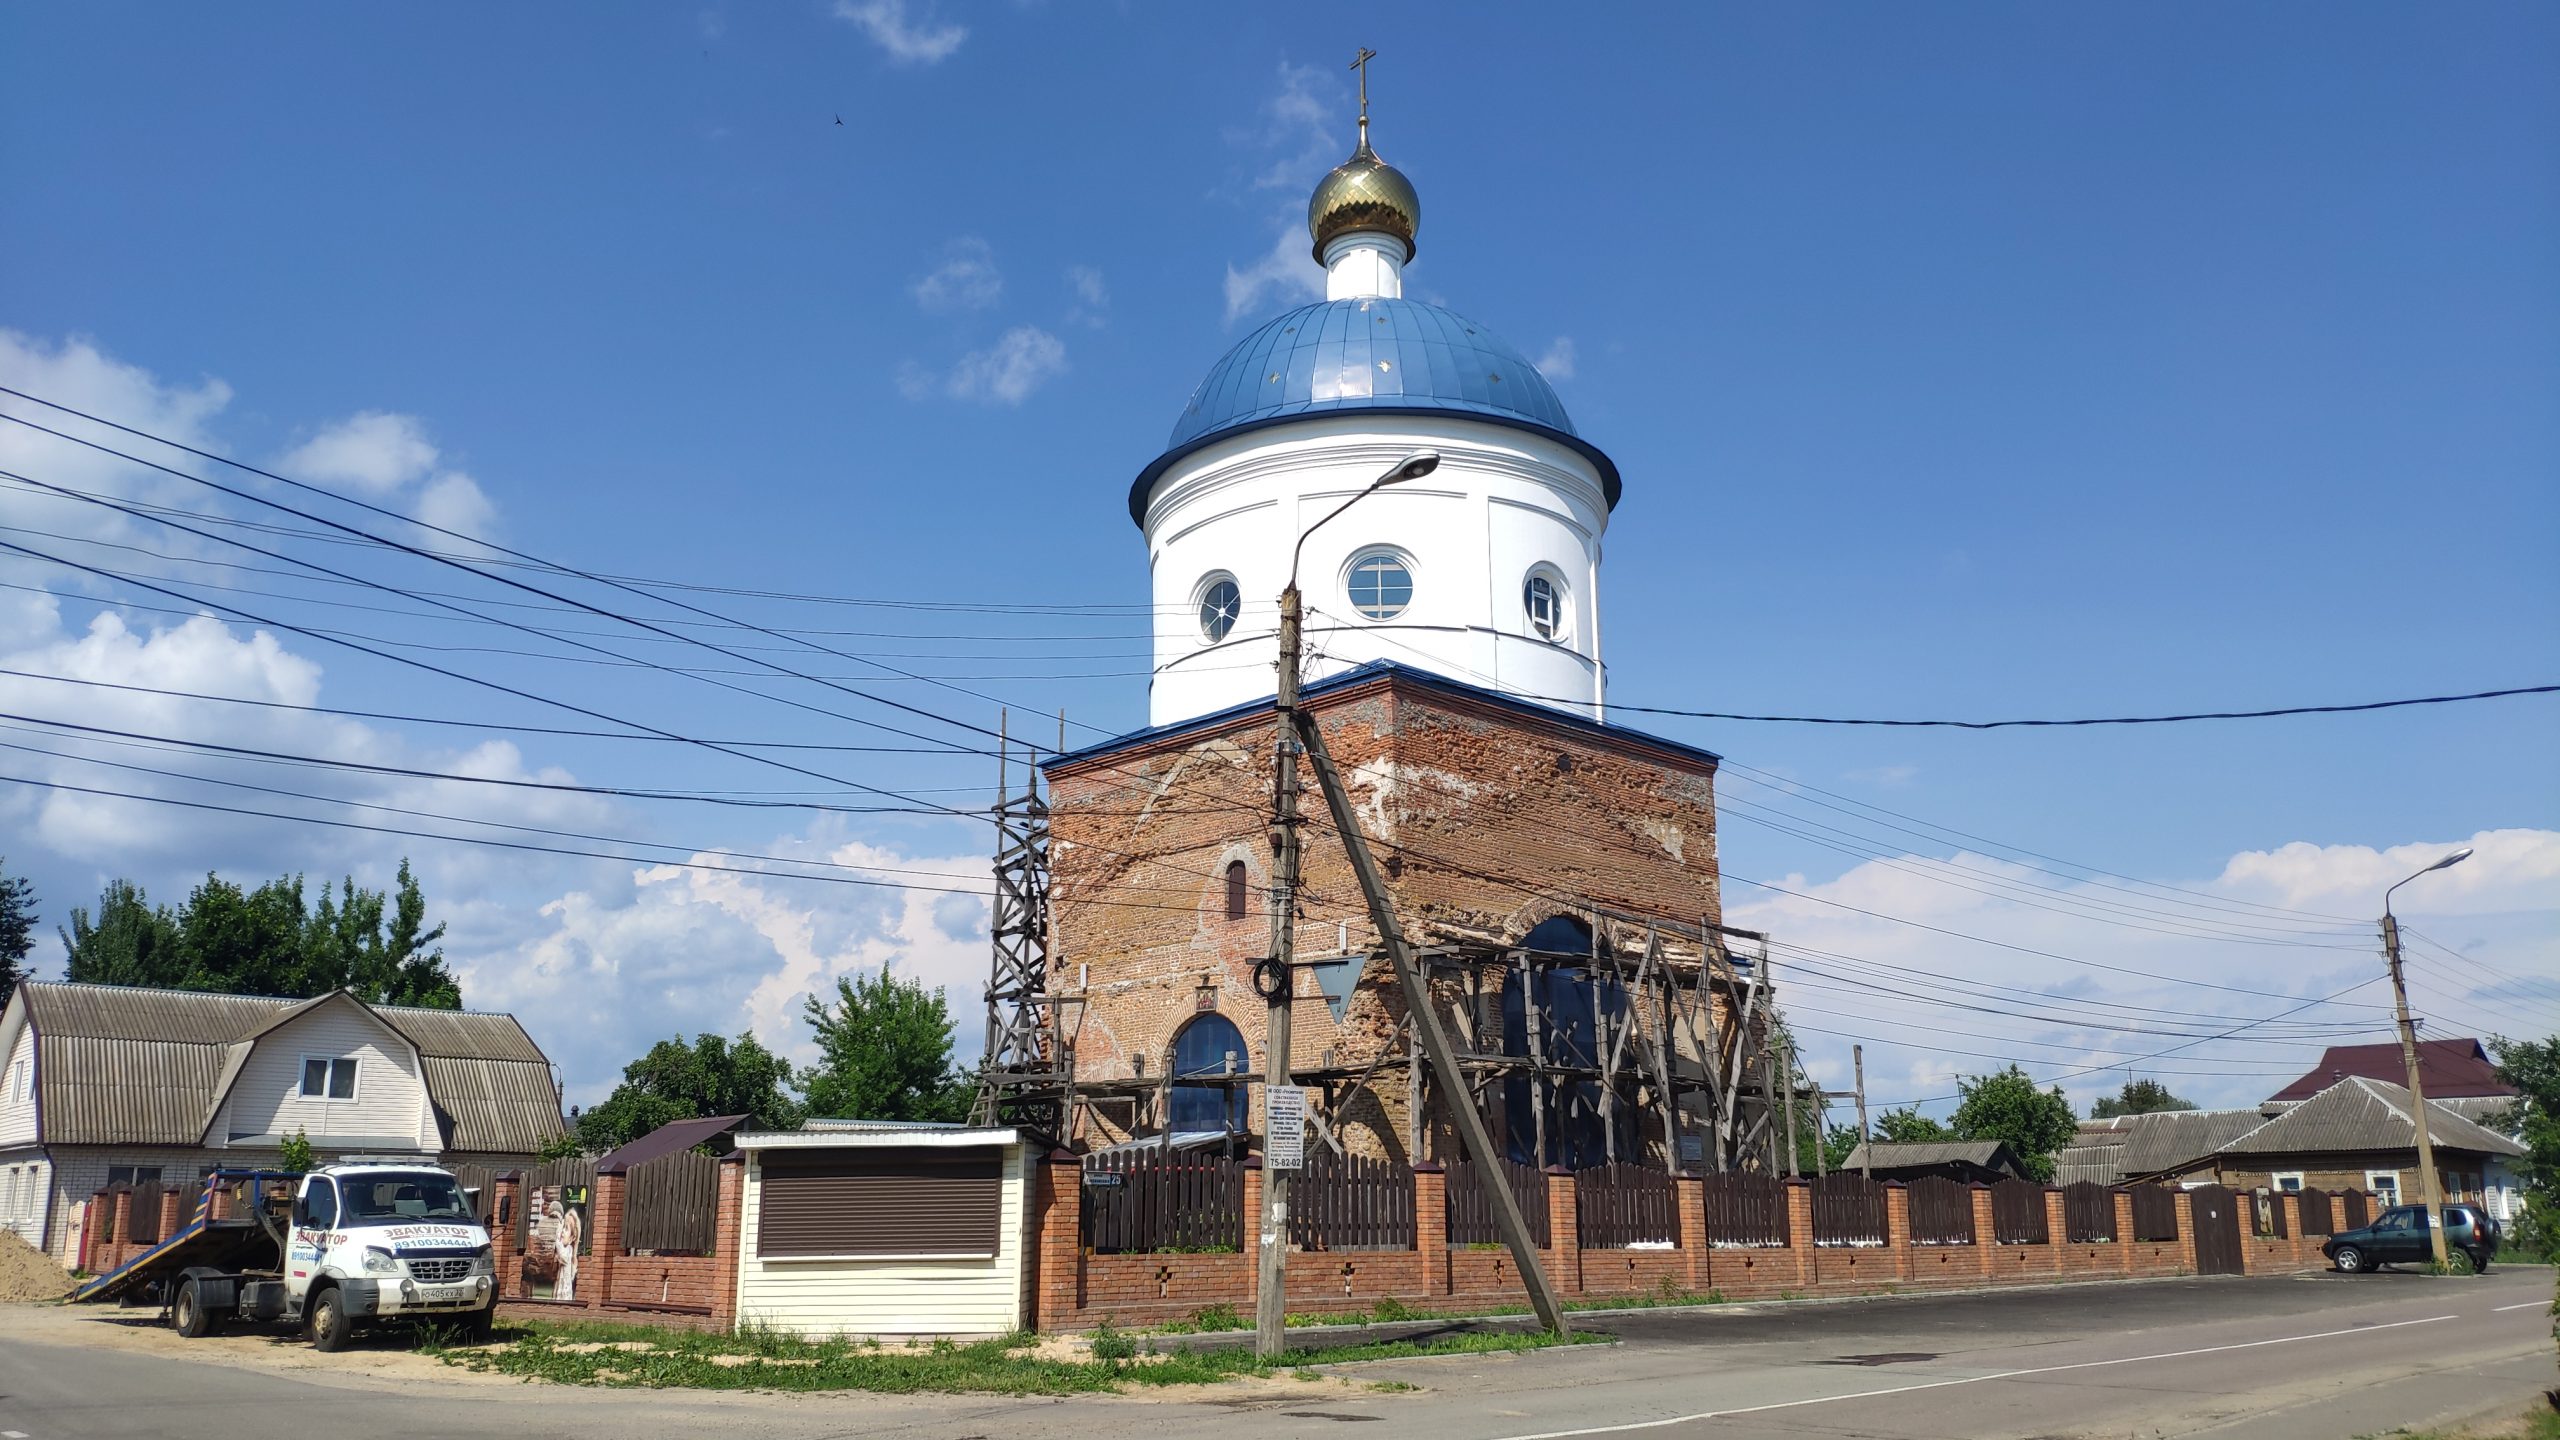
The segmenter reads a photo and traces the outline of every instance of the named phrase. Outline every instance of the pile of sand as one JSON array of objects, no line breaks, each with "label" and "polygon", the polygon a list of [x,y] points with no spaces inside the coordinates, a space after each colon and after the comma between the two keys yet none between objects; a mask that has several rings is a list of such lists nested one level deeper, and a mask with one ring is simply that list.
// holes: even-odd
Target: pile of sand
[{"label": "pile of sand", "polygon": [[0,1229],[0,1302],[31,1302],[59,1299],[75,1288],[71,1277],[50,1258],[30,1245],[14,1231]]}]

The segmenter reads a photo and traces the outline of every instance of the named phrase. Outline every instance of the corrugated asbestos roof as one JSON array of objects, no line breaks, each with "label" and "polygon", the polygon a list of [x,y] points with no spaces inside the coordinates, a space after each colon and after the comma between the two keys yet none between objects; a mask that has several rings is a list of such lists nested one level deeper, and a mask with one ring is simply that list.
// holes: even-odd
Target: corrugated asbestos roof
[{"label": "corrugated asbestos roof", "polygon": [[[39,1040],[39,1104],[47,1144],[198,1144],[228,1077],[246,1056],[245,1041],[311,1001],[85,984],[26,983],[18,989]],[[510,1015],[367,1006],[421,1051],[426,1083],[452,1150],[533,1153],[563,1130],[548,1060]]]},{"label": "corrugated asbestos roof", "polygon": [[1956,1163],[1968,1163],[1986,1168],[1998,1168],[1995,1164],[2005,1147],[2000,1141],[1947,1141],[1943,1142],[1874,1142],[1859,1146],[1841,1168],[1898,1168]]},{"label": "corrugated asbestos roof", "polygon": [[2083,1121],[2075,1140],[2057,1156],[2057,1179],[2063,1183],[2091,1180],[2109,1184],[2182,1169],[2214,1153],[2223,1143],[2262,1124],[2266,1117],[2257,1109],[2167,1111]]},{"label": "corrugated asbestos roof", "polygon": [[[2406,1087],[2356,1075],[2327,1088],[2218,1148],[2225,1155],[2273,1155],[2413,1150],[2417,1144],[2412,1101]],[[2526,1148],[2514,1140],[2481,1127],[2445,1106],[2429,1102],[2428,1129],[2436,1148],[2519,1156]]]}]

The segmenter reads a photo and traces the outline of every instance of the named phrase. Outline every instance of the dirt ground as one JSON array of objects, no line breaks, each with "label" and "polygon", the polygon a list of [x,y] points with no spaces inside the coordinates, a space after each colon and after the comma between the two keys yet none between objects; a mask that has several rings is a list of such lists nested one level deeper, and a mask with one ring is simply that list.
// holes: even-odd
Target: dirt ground
[{"label": "dirt ground", "polygon": [[[405,1390],[450,1389],[455,1386],[500,1386],[518,1389],[530,1384],[568,1396],[581,1389],[455,1367],[415,1351],[401,1331],[359,1332],[351,1347],[334,1355],[317,1353],[291,1326],[236,1328],[193,1340],[175,1334],[156,1309],[112,1305],[0,1304],[0,1344],[14,1338],[49,1344],[86,1346],[267,1371],[311,1383]],[[1292,1376],[1247,1378],[1205,1386],[1130,1386],[1116,1398],[1135,1401],[1240,1404],[1370,1392],[1362,1380],[1326,1375],[1307,1381]],[[1088,1360],[1083,1337],[1044,1337],[1038,1352],[1046,1358]],[[863,1391],[765,1395],[775,1401],[856,1400]],[[763,1392],[687,1392],[686,1396],[730,1395],[743,1399],[765,1396]]]},{"label": "dirt ground", "polygon": [[0,1302],[13,1303],[55,1299],[68,1294],[74,1284],[62,1267],[29,1244],[14,1231],[0,1230]]}]

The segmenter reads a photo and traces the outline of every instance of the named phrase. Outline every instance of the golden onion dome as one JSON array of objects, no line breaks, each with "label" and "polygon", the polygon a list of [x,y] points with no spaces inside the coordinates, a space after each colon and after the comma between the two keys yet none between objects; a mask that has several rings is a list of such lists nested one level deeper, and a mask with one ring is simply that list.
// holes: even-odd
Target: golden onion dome
[{"label": "golden onion dome", "polygon": [[1404,174],[1377,156],[1367,142],[1364,115],[1359,146],[1351,158],[1330,172],[1316,188],[1309,205],[1309,223],[1315,257],[1322,264],[1326,246],[1340,235],[1362,231],[1387,233],[1403,241],[1408,263],[1415,253],[1419,219],[1418,193]]}]

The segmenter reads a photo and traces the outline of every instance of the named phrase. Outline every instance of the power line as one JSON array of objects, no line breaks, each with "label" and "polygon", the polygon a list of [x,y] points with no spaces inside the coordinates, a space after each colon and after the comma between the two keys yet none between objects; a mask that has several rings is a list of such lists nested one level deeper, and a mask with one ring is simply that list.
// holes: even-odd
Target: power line
[{"label": "power line", "polygon": [[[2059,728],[2151,725],[2369,712],[2409,707],[2442,705],[2529,695],[2560,693],[2560,684],[2545,684],[2377,701],[2133,716],[2015,719],[1980,721],[1945,719],[1857,718],[1801,715],[1721,712],[1607,702],[1609,710],[1687,718],[1758,723],[1781,723],[1848,727],[1945,728],[1981,731],[2011,728]],[[1518,698],[1568,705],[1588,703],[1564,698],[1519,694]]]}]

